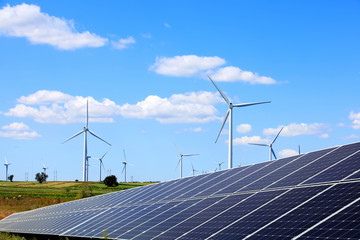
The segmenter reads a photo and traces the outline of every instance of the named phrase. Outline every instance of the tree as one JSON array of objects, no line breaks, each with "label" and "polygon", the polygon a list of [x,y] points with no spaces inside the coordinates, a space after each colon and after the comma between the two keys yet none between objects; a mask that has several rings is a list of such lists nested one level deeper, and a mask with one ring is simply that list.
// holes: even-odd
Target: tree
[{"label": "tree", "polygon": [[107,176],[104,180],[104,184],[109,187],[119,186],[118,185],[117,179],[115,175],[109,175],[111,176]]},{"label": "tree", "polygon": [[13,182],[14,175],[10,175],[8,178],[9,181],[10,179],[10,182]]},{"label": "tree", "polygon": [[39,173],[37,173],[35,177],[35,181],[36,180],[40,183],[45,182],[48,176],[48,175],[43,172]]}]

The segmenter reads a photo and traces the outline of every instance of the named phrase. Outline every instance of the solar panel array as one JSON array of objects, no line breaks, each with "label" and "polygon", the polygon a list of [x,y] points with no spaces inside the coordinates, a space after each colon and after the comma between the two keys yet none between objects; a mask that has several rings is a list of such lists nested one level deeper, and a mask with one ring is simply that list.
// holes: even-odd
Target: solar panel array
[{"label": "solar panel array", "polygon": [[93,238],[102,238],[105,229],[109,239],[276,239],[360,239],[360,142],[267,162],[170,181],[55,205],[12,215],[0,221],[0,231],[7,232]]}]

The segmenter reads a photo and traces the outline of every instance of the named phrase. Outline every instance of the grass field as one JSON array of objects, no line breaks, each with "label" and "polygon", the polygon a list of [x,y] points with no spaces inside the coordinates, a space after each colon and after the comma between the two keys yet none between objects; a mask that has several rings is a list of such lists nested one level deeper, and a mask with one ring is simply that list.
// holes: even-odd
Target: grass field
[{"label": "grass field", "polygon": [[119,183],[119,186],[115,187],[108,187],[99,182],[65,182],[61,181],[57,182],[45,182],[41,184],[37,182],[10,182],[0,181],[0,220],[12,214],[13,213],[25,211],[54,204],[65,202],[86,197],[93,196],[136,187],[147,185],[153,183]]}]

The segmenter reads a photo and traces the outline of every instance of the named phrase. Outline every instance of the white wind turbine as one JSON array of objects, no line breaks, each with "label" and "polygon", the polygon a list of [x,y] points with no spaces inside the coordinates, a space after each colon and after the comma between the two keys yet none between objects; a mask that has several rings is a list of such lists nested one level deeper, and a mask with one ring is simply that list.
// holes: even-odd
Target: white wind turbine
[{"label": "white wind turbine", "polygon": [[191,156],[200,155],[198,154],[182,154],[182,153],[176,145],[175,142],[174,144],[180,155],[180,157],[176,167],[176,169],[179,165],[180,163],[180,178],[182,178],[182,160],[183,156]]},{"label": "white wind turbine", "polygon": [[192,175],[194,176],[196,171],[197,173],[198,171],[199,170],[195,170],[193,166],[193,163],[192,165]]},{"label": "white wind turbine", "polygon": [[46,170],[48,169],[48,166],[47,168],[43,162],[43,166],[44,174],[46,174]]},{"label": "white wind turbine", "polygon": [[102,160],[109,151],[110,149],[101,156],[103,157],[97,158],[93,158],[99,160],[99,170],[100,174],[99,172],[100,177],[100,181],[99,179],[100,183],[102,181],[101,172],[102,174],[101,167],[103,167],[104,169],[105,170],[104,165]]},{"label": "white wind turbine", "polygon": [[219,171],[221,170],[221,166],[224,162],[225,161],[221,162],[217,162]]},{"label": "white wind turbine", "polygon": [[228,118],[229,118],[229,144],[228,149],[229,147],[228,160],[228,168],[231,169],[232,167],[232,160],[233,152],[232,148],[233,143],[232,132],[232,113],[233,107],[245,107],[253,105],[268,103],[270,103],[270,101],[260,102],[247,103],[237,104],[233,104],[227,97],[218,87],[212,79],[208,76],[210,80],[214,85],[220,94],[228,105],[229,108],[225,115],[219,132],[216,139],[215,143],[216,143]]},{"label": "white wind turbine", "polygon": [[124,157],[124,161],[122,163],[124,164],[123,168],[122,173],[124,173],[124,181],[126,184],[126,168],[128,163],[127,160],[125,152],[125,149],[123,149]]},{"label": "white wind turbine", "polygon": [[5,158],[5,164],[4,165],[6,169],[6,173],[5,178],[6,176],[6,181],[8,181],[8,166],[12,163],[8,163],[6,157]]},{"label": "white wind turbine", "polygon": [[87,101],[87,110],[85,126],[84,126],[83,130],[82,130],[63,142],[64,143],[70,140],[83,133],[84,133],[84,148],[83,167],[83,182],[88,181],[88,158],[90,158],[87,154],[87,132],[88,132],[95,137],[106,143],[111,146],[111,144],[106,141],[98,136],[94,133],[88,129],[88,121],[89,117],[88,110],[88,99]]},{"label": "white wind turbine", "polygon": [[280,134],[284,127],[283,126],[275,137],[270,144],[253,143],[247,143],[250,145],[265,146],[269,147],[269,160],[272,160],[272,154],[276,160],[277,158],[274,151],[273,150],[272,146]]}]

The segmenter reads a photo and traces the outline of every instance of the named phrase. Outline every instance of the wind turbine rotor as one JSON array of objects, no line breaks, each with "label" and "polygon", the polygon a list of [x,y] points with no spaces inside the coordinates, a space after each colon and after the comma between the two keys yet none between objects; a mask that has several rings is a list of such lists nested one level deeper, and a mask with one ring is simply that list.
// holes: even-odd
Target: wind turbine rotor
[{"label": "wind turbine rotor", "polygon": [[94,133],[88,129],[87,130],[88,132],[95,137],[106,143],[111,146],[112,145],[100,137],[98,136]]},{"label": "wind turbine rotor", "polygon": [[264,101],[262,102],[257,102],[249,103],[235,104],[231,105],[234,107],[243,107],[255,105],[267,103],[272,103],[269,101]]},{"label": "wind turbine rotor", "polygon": [[228,98],[227,97],[215,83],[211,78],[209,75],[208,77],[213,84],[216,88],[227,104],[230,106],[231,104]]},{"label": "wind turbine rotor", "polygon": [[276,136],[273,140],[270,145],[272,145],[276,140],[280,134],[284,127],[282,127]]}]

